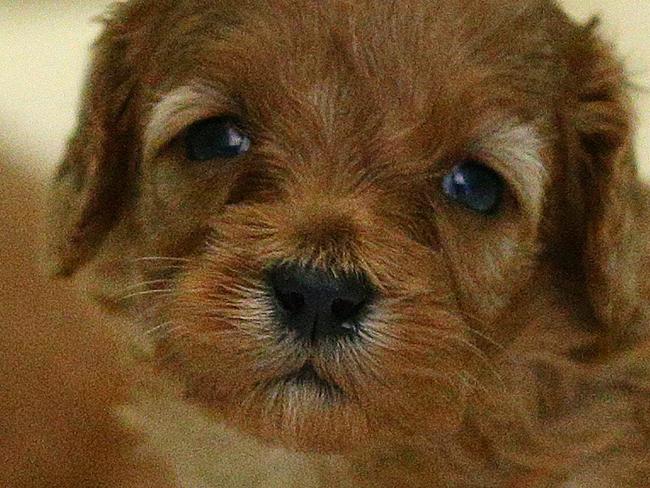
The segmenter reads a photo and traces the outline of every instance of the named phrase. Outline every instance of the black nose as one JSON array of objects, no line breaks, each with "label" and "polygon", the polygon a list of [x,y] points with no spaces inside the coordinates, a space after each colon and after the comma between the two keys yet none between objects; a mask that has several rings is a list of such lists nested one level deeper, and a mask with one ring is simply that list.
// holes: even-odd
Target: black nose
[{"label": "black nose", "polygon": [[343,275],[295,264],[283,264],[271,268],[266,276],[275,301],[276,312],[280,322],[303,338],[314,341],[325,337],[339,337],[354,334],[374,295],[373,289],[365,277],[357,275]]}]

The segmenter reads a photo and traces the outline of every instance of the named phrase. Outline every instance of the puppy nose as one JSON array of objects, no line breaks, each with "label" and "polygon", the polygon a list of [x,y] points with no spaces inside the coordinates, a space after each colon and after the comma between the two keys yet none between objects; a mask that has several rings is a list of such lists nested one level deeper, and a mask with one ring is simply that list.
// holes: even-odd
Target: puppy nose
[{"label": "puppy nose", "polygon": [[268,284],[275,300],[275,308],[280,322],[289,329],[297,332],[300,337],[314,341],[327,337],[340,337],[353,334],[374,296],[374,291],[364,275],[343,275],[295,264],[281,264],[270,269],[267,275]]}]

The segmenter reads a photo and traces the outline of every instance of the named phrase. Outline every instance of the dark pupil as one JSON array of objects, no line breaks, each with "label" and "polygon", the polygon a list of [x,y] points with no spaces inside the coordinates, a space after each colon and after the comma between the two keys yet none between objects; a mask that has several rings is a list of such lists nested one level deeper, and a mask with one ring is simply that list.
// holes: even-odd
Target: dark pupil
[{"label": "dark pupil", "polygon": [[238,156],[248,151],[250,144],[249,140],[236,126],[231,120],[224,118],[215,118],[196,123],[187,130],[186,139],[187,158],[193,161],[204,161],[219,158],[230,158]]},{"label": "dark pupil", "polygon": [[455,167],[443,180],[443,190],[448,197],[475,211],[486,214],[496,211],[502,199],[503,187],[503,182],[500,176],[491,169],[477,162],[467,162]]}]

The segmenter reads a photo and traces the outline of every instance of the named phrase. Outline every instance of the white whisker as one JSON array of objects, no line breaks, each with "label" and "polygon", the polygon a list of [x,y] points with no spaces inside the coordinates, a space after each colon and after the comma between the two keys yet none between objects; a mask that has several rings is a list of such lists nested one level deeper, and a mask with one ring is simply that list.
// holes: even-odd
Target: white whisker
[{"label": "white whisker", "polygon": [[146,256],[144,257],[133,258],[131,261],[169,261],[181,263],[189,263],[193,261],[188,258],[169,257],[159,256]]},{"label": "white whisker", "polygon": [[151,335],[161,330],[162,329],[167,328],[175,322],[172,321],[168,321],[156,326],[149,329],[144,332],[144,335],[147,336]]},{"label": "white whisker", "polygon": [[154,285],[166,283],[171,283],[174,281],[170,279],[158,279],[154,280],[146,281],[134,284],[124,288],[124,292],[135,290],[149,286]]},{"label": "white whisker", "polygon": [[159,290],[147,290],[134,293],[128,294],[119,298],[122,300],[127,300],[131,298],[141,297],[145,296],[154,295],[159,295],[166,296],[172,295],[176,291],[169,289],[163,289]]}]

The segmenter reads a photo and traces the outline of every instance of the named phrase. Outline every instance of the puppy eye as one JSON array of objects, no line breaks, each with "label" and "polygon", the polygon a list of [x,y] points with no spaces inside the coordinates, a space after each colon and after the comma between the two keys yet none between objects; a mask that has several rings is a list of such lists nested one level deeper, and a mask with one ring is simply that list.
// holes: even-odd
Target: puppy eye
[{"label": "puppy eye", "polygon": [[190,161],[206,161],[219,158],[233,158],[247,153],[251,146],[251,140],[239,128],[234,119],[226,117],[217,117],[197,122],[188,128],[185,135],[186,156]]},{"label": "puppy eye", "polygon": [[503,179],[493,170],[476,161],[468,160],[454,167],[452,171],[444,177],[442,184],[443,191],[449,198],[476,212],[484,214],[490,214],[495,212],[501,203],[504,187]]}]

